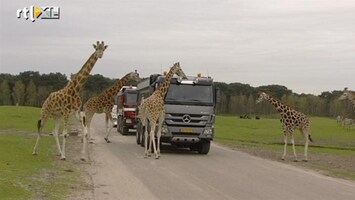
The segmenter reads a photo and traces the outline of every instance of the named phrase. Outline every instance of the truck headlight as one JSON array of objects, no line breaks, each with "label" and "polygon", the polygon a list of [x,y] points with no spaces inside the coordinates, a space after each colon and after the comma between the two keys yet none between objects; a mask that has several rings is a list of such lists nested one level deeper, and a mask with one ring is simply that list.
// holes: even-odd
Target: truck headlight
[{"label": "truck headlight", "polygon": [[213,129],[211,128],[205,128],[203,132],[204,135],[212,135],[213,133]]}]

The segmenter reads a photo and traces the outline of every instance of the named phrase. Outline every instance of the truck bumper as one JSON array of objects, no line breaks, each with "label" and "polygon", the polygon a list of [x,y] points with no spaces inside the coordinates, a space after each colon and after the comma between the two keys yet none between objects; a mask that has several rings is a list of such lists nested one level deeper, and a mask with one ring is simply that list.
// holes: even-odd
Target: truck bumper
[{"label": "truck bumper", "polygon": [[214,134],[214,127],[184,127],[168,126],[164,126],[163,125],[161,138],[162,142],[171,143],[197,143],[201,141],[202,140],[213,140]]}]

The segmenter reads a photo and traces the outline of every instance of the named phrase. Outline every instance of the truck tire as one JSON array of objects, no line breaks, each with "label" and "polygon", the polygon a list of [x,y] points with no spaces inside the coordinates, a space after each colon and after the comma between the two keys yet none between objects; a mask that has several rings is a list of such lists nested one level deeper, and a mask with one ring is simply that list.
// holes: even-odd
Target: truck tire
[{"label": "truck tire", "polygon": [[122,135],[122,118],[120,115],[117,120],[118,120],[117,123],[117,131],[121,133]]},{"label": "truck tire", "polygon": [[120,132],[120,117],[118,117],[117,120],[117,124],[116,129],[117,127],[117,132],[121,133]]},{"label": "truck tire", "polygon": [[141,142],[140,144],[143,148],[145,144],[145,142],[144,144],[145,140],[145,134],[144,136],[145,126],[144,128],[141,124],[141,135],[140,139],[141,137]]},{"label": "truck tire", "polygon": [[208,154],[208,153],[210,149],[210,141],[208,140],[202,140],[198,146],[198,150],[197,150],[199,154],[206,154],[204,155]]},{"label": "truck tire", "polygon": [[139,123],[137,124],[136,135],[136,142],[138,145],[141,144],[141,123]]},{"label": "truck tire", "polygon": [[126,127],[122,125],[122,130],[121,134],[124,135],[128,135],[129,131],[128,133],[128,127]]}]

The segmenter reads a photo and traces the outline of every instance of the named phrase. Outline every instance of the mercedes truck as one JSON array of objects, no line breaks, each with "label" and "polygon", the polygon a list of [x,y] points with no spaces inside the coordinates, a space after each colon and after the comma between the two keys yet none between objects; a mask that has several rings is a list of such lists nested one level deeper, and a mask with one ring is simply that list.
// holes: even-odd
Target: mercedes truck
[{"label": "mercedes truck", "polygon": [[[182,79],[181,77],[173,77],[165,99],[165,119],[161,131],[161,143],[168,143],[180,147],[190,148],[190,150],[195,151],[201,154],[208,154],[211,142],[213,140],[215,132],[215,114],[219,91],[214,85],[213,79],[210,77],[203,77],[199,74],[196,76],[190,76],[186,79]],[[154,74],[137,85],[138,92],[137,99],[139,105],[141,100],[150,96],[165,80],[165,75]],[[143,127],[140,121],[138,120],[136,135],[136,140],[137,144],[144,145],[144,131],[146,127]]]}]

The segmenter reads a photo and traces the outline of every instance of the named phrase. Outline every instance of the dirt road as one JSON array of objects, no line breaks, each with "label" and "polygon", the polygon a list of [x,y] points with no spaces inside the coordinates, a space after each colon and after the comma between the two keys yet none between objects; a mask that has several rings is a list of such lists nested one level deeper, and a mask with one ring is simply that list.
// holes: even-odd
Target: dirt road
[{"label": "dirt road", "polygon": [[185,150],[179,150],[168,148],[162,151],[162,156],[158,161],[152,158],[144,159],[143,154],[144,149],[135,144],[135,136],[122,136],[113,128],[111,138],[112,143],[108,144],[103,140],[105,129],[103,115],[96,115],[92,123],[91,131],[95,140],[91,148],[91,158],[93,162],[88,169],[94,184],[94,199],[98,200],[111,199],[143,199],[147,200],[154,199],[202,199],[206,200],[225,199],[335,199],[355,199],[355,182],[332,178],[292,166],[259,158],[212,143],[210,154],[202,155]]}]

